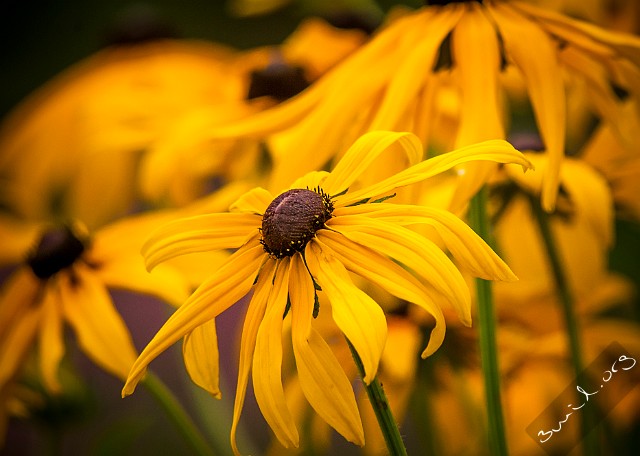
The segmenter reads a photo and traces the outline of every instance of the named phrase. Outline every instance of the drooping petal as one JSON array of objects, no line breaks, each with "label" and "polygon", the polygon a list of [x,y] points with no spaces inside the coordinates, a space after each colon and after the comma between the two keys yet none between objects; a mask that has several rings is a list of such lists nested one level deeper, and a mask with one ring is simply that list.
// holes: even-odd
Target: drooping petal
[{"label": "drooping petal", "polygon": [[93,272],[85,266],[78,264],[73,268],[73,275],[69,273],[59,274],[59,288],[65,320],[69,322],[77,337],[80,347],[91,360],[104,370],[121,379],[125,379],[128,372],[136,357],[136,351],[130,334],[122,318],[118,313],[104,284],[100,282]]},{"label": "drooping petal", "polygon": [[6,279],[2,285],[0,297],[0,341],[11,329],[11,327],[22,312],[26,309],[32,307],[42,289],[41,282],[32,272],[28,267],[21,267]]},{"label": "drooping petal", "polygon": [[2,356],[0,363],[0,389],[16,374],[28,350],[33,344],[41,317],[42,313],[37,301],[37,296],[42,290],[38,285],[34,275],[27,268],[19,270],[10,277],[4,285],[0,299],[0,312],[3,317],[0,321],[0,352]]},{"label": "drooping petal", "polygon": [[305,256],[308,265],[314,277],[331,303],[333,319],[345,336],[354,347],[363,362],[365,373],[363,380],[366,384],[370,384],[376,376],[381,355],[385,344],[387,329],[384,313],[378,304],[365,293],[354,285],[345,268],[338,260],[331,256],[324,254],[319,244],[312,240],[306,247]]},{"label": "drooping petal", "polygon": [[446,247],[461,266],[480,278],[491,280],[513,281],[518,279],[509,268],[481,237],[476,234],[469,226],[453,214],[445,210],[433,207],[379,203],[380,204],[361,205],[335,209],[334,213],[335,217],[351,215],[363,215],[390,223],[405,226],[417,224],[426,224],[432,226],[444,241]]},{"label": "drooping petal", "polygon": [[428,36],[421,36],[410,53],[395,70],[394,75],[385,91],[383,99],[375,117],[368,130],[393,130],[397,128],[397,122],[404,113],[412,100],[416,98],[419,91],[433,68],[436,55],[444,39],[464,14],[464,8],[459,8],[452,4],[451,7],[434,12],[428,9],[424,11],[424,22],[429,31]]},{"label": "drooping petal", "polygon": [[423,359],[431,355],[441,346],[445,335],[445,323],[444,316],[440,308],[432,302],[425,287],[413,276],[409,272],[393,261],[366,246],[361,245],[340,234],[330,230],[324,230],[318,233],[317,241],[323,250],[327,248],[350,271],[378,285],[400,299],[413,303],[421,307],[435,318],[435,326],[431,332],[428,344],[422,354]]},{"label": "drooping petal", "polygon": [[506,52],[521,71],[526,83],[536,117],[536,121],[547,152],[550,158],[548,170],[544,177],[542,203],[545,210],[550,211],[554,209],[558,187],[560,167],[564,153],[566,114],[565,93],[556,47],[549,36],[535,23],[523,17],[512,9],[496,3],[489,6],[491,12],[503,38]]},{"label": "drooping petal", "polygon": [[64,342],[63,331],[62,308],[59,292],[55,284],[48,284],[42,296],[41,307],[42,316],[40,320],[39,345],[40,367],[45,387],[51,392],[56,393],[60,391],[61,386],[58,380],[58,366],[64,354]]},{"label": "drooping petal", "polygon": [[169,265],[159,265],[150,272],[146,271],[143,258],[138,254],[134,256],[130,255],[99,263],[96,272],[102,282],[110,288],[126,290],[155,296],[169,303],[177,306],[187,299],[191,291],[191,286],[185,275]]},{"label": "drooping petal", "polygon": [[316,412],[330,425],[348,440],[360,446],[364,445],[364,433],[352,386],[341,366],[329,346],[318,332],[311,325],[314,303],[314,285],[300,255],[293,255],[292,260],[289,289],[291,303],[293,348],[300,385],[307,399]]},{"label": "drooping petal", "polygon": [[324,181],[322,187],[325,192],[331,195],[338,194],[347,189],[368,167],[379,155],[391,148],[396,142],[406,154],[410,166],[422,160],[423,154],[422,144],[414,134],[404,132],[374,131],[361,136],[348,150]]},{"label": "drooping petal", "polygon": [[298,447],[299,437],[292,415],[288,408],[284,394],[282,380],[282,333],[283,317],[288,298],[288,289],[290,270],[290,260],[286,258],[279,261],[271,292],[268,299],[267,309],[257,334],[252,370],[252,374],[255,397],[263,416],[282,445],[287,448]]},{"label": "drooping petal", "polygon": [[591,52],[606,56],[610,56],[615,51],[628,58],[640,66],[640,38],[631,34],[608,30],[586,22],[577,20],[550,10],[536,7],[523,2],[513,2],[513,7],[531,16],[540,22],[551,34],[569,42],[578,44]]},{"label": "drooping petal", "polygon": [[523,155],[507,142],[502,140],[490,140],[458,149],[421,162],[377,183],[353,192],[349,192],[334,199],[334,205],[338,207],[350,205],[366,199],[374,199],[392,193],[395,189],[416,183],[448,170],[460,164],[476,160],[492,161],[498,163],[511,163],[521,165],[525,170],[532,168],[531,164]]},{"label": "drooping petal", "polygon": [[219,387],[219,357],[216,326],[215,319],[207,322],[195,328],[185,336],[182,349],[183,357],[188,374],[193,382],[210,393],[218,399],[222,396]]},{"label": "drooping petal", "polygon": [[162,262],[180,255],[229,248],[238,248],[246,242],[251,234],[256,232],[261,222],[259,215],[245,213],[218,213],[200,215],[177,220],[167,224],[154,232],[142,248],[142,253],[145,258],[148,270]]},{"label": "drooping petal", "polygon": [[[500,97],[498,79],[501,64],[500,47],[495,27],[486,16],[482,5],[475,3],[467,3],[469,10],[459,21],[452,34],[452,56],[461,89],[460,122],[456,135],[455,148],[490,139],[504,139],[503,115]],[[463,207],[478,190],[489,178],[496,168],[496,164],[479,162],[464,164],[465,172],[461,173],[451,206],[454,212]]]},{"label": "drooping petal", "polygon": [[132,367],[122,392],[123,397],[132,393],[138,383],[144,375],[148,364],[166,349],[197,327],[213,319],[248,293],[266,255],[261,245],[255,240],[244,246],[232,255],[226,263],[218,269],[210,279],[202,284],[190,297],[164,324],[142,352]]},{"label": "drooping petal", "polygon": [[470,311],[471,301],[469,289],[464,279],[459,271],[447,256],[431,241],[409,229],[386,222],[372,218],[355,215],[331,218],[327,225],[352,240],[390,257],[407,267],[432,286],[449,300],[456,312],[459,319],[466,325],[470,325],[471,319]]},{"label": "drooping petal", "polygon": [[260,272],[255,288],[254,293],[248,307],[243,326],[240,349],[238,375],[230,437],[232,449],[235,455],[240,455],[237,445],[236,436],[238,424],[243,407],[247,388],[248,380],[253,358],[258,330],[264,316],[272,284],[277,263],[273,259],[268,259]]},{"label": "drooping petal", "polygon": [[269,205],[274,198],[271,192],[261,187],[257,187],[244,194],[230,206],[229,211],[234,212],[247,213],[259,215],[263,215]]}]

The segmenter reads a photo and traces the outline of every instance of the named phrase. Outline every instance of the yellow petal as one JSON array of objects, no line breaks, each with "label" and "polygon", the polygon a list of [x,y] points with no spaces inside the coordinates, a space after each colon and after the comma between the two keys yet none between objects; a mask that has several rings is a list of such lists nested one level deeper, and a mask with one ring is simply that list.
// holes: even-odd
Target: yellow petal
[{"label": "yellow petal", "polygon": [[323,187],[325,180],[329,174],[327,171],[312,171],[295,180],[290,186],[291,189],[299,188],[303,188],[314,189],[318,187]]},{"label": "yellow petal", "polygon": [[195,328],[185,336],[182,349],[185,366],[190,377],[193,382],[210,393],[218,399],[222,396],[219,387],[219,359],[217,335],[215,319],[207,322]]},{"label": "yellow petal", "polygon": [[265,313],[267,302],[271,289],[277,262],[268,258],[261,271],[252,297],[248,307],[243,326],[240,350],[237,385],[235,395],[234,408],[230,439],[232,448],[235,455],[240,455],[237,445],[236,436],[238,424],[244,403],[247,388],[248,380],[253,358],[256,342],[257,333]]},{"label": "yellow petal", "polygon": [[338,217],[352,215],[363,215],[390,223],[405,226],[417,224],[426,224],[434,227],[455,259],[466,269],[478,277],[489,280],[513,281],[518,279],[509,268],[481,237],[476,234],[469,226],[453,214],[447,211],[433,207],[379,203],[374,205],[361,205],[335,209],[333,216]]},{"label": "yellow petal", "polygon": [[343,369],[328,345],[322,337],[311,325],[314,303],[314,285],[300,255],[293,255],[289,288],[291,303],[293,348],[300,385],[307,399],[316,412],[330,425],[348,440],[360,446],[364,445],[364,433],[352,386]]},{"label": "yellow petal", "polygon": [[636,65],[640,65],[640,38],[630,34],[610,30],[582,21],[577,20],[550,10],[540,8],[521,2],[513,2],[514,7],[538,20],[551,34],[570,43],[575,43],[594,53],[610,57],[614,50],[633,61]]},{"label": "yellow petal", "polygon": [[438,292],[445,296],[452,305],[461,321],[468,326],[471,322],[470,308],[471,302],[470,293],[465,281],[460,272],[446,255],[433,242],[410,230],[400,226],[367,217],[355,215],[331,218],[327,225],[359,244],[367,246],[403,264],[428,283]]},{"label": "yellow petal", "polygon": [[125,379],[128,371],[136,357],[136,353],[131,336],[122,318],[118,313],[104,284],[100,282],[93,272],[85,266],[78,265],[73,268],[73,275],[65,273],[59,275],[60,284],[59,288],[63,309],[64,318],[70,323],[76,334],[80,347],[91,360],[104,370],[121,379]]},{"label": "yellow petal", "polygon": [[272,289],[268,299],[266,312],[258,331],[252,369],[252,373],[255,397],[263,416],[284,448],[298,447],[299,437],[292,415],[288,408],[284,394],[282,380],[282,329],[284,312],[287,304],[290,263],[289,258],[279,261]]},{"label": "yellow petal", "polygon": [[11,329],[12,325],[21,314],[25,310],[33,306],[42,290],[42,283],[27,266],[18,269],[2,283],[0,298],[0,341]]},{"label": "yellow petal", "polygon": [[[503,115],[499,90],[498,78],[501,64],[500,47],[494,26],[485,15],[483,6],[475,3],[468,3],[468,12],[464,15],[455,28],[452,35],[452,56],[461,89],[460,122],[456,136],[455,147],[465,146],[483,140],[504,138]],[[496,165],[489,163],[469,163],[464,166],[465,172],[461,173],[451,206],[454,212],[463,207],[495,171]]]},{"label": "yellow petal", "polygon": [[363,380],[366,384],[370,384],[376,376],[381,355],[385,344],[387,329],[386,320],[383,312],[379,305],[365,293],[354,285],[345,267],[335,258],[324,254],[319,244],[313,241],[306,246],[305,255],[308,265],[316,280],[331,303],[333,320],[354,347],[362,361],[365,373]]},{"label": "yellow petal", "polygon": [[384,131],[374,131],[361,136],[348,150],[324,181],[322,187],[325,192],[331,195],[339,194],[345,190],[374,162],[377,157],[397,143],[406,154],[410,166],[422,160],[423,154],[422,145],[416,136],[410,133],[399,133]]},{"label": "yellow petal", "polygon": [[428,290],[413,276],[398,264],[366,246],[361,245],[336,232],[329,230],[323,230],[318,233],[317,240],[323,250],[327,248],[348,270],[378,285],[398,298],[415,304],[421,307],[435,318],[435,328],[431,331],[429,343],[421,356],[426,357],[434,353],[442,344],[445,334],[445,323],[444,316],[441,310],[428,296]]},{"label": "yellow petal", "polygon": [[262,221],[258,215],[243,213],[219,213],[200,215],[177,220],[167,224],[154,232],[142,248],[142,253],[145,258],[148,271],[162,262],[180,255],[229,248],[237,248],[244,244],[253,233],[256,233]]},{"label": "yellow petal", "polygon": [[421,34],[409,55],[405,57],[398,67],[394,69],[394,75],[385,91],[383,100],[368,130],[390,130],[397,129],[399,120],[413,100],[417,97],[419,91],[431,73],[437,53],[444,39],[464,13],[464,8],[446,8],[428,16],[428,26],[425,19],[425,25],[429,31],[428,35]]},{"label": "yellow petal", "polygon": [[389,195],[396,189],[419,182],[450,169],[455,166],[471,161],[478,160],[490,161],[500,163],[512,163],[521,165],[525,170],[531,168],[530,162],[507,142],[502,140],[490,140],[458,149],[421,162],[377,183],[356,191],[347,193],[338,197],[334,201],[336,207],[351,205],[368,198],[374,200],[379,197]]},{"label": "yellow petal", "polygon": [[43,383],[48,390],[55,393],[60,391],[61,386],[58,380],[58,366],[64,354],[64,342],[62,312],[62,305],[57,287],[49,285],[43,295],[41,304],[42,312],[42,317],[40,321],[39,346],[40,366],[43,378]]},{"label": "yellow petal", "polygon": [[4,318],[0,320],[0,350],[2,357],[0,364],[0,389],[4,386],[15,374],[20,367],[27,352],[34,342],[42,312],[36,299],[37,293],[42,290],[34,286],[38,284],[31,272],[25,268],[20,270],[10,277],[3,285],[2,293],[0,297],[0,312]]},{"label": "yellow petal", "polygon": [[229,207],[229,211],[234,212],[247,213],[259,215],[263,215],[267,208],[274,198],[272,194],[267,190],[261,187],[256,187],[243,195]]},{"label": "yellow petal", "polygon": [[549,77],[549,75],[561,75],[561,70],[555,45],[547,34],[535,23],[523,17],[510,8],[492,4],[489,8],[500,31],[508,57],[517,65],[526,81],[527,87],[536,117],[536,121],[547,152],[550,158],[549,167],[544,177],[542,203],[545,210],[552,211],[555,205],[558,187],[560,167],[564,153],[564,147],[566,123],[566,105],[563,81],[561,77]]},{"label": "yellow petal", "polygon": [[173,305],[179,305],[187,299],[192,290],[190,283],[182,273],[168,265],[160,265],[150,272],[146,271],[143,258],[139,255],[133,256],[129,255],[110,261],[100,263],[96,273],[108,288],[120,289],[155,296]]},{"label": "yellow petal", "polygon": [[144,375],[147,365],[161,353],[181,338],[199,326],[214,318],[243,297],[250,289],[261,264],[267,256],[255,237],[252,242],[244,246],[231,256],[227,262],[217,270],[211,278],[200,286],[183,305],[178,308],[159,330],[140,355],[132,367],[122,392],[123,396],[131,394],[140,380]]}]

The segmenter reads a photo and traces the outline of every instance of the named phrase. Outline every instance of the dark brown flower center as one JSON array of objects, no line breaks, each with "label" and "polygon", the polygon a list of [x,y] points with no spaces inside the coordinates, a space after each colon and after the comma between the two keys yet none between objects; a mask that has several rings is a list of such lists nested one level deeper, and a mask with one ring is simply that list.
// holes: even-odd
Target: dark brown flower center
[{"label": "dark brown flower center", "polygon": [[72,265],[82,254],[86,247],[86,242],[82,239],[73,231],[71,227],[65,225],[53,228],[43,233],[35,249],[27,258],[27,263],[37,277],[41,279],[48,279],[60,271]]},{"label": "dark brown flower center", "polygon": [[323,227],[326,221],[330,219],[333,208],[330,197],[320,189],[314,191],[306,189],[293,189],[283,193],[274,199],[265,212],[262,222],[262,243],[266,252],[277,258],[281,258],[292,255],[296,252],[302,252],[309,241],[314,237],[316,232]]},{"label": "dark brown flower center", "polygon": [[264,96],[269,96],[280,102],[289,99],[301,92],[309,86],[309,81],[306,79],[303,68],[298,66],[291,66],[284,63],[272,63],[263,69],[252,71],[250,77],[250,84],[247,96],[247,99],[252,99]]}]

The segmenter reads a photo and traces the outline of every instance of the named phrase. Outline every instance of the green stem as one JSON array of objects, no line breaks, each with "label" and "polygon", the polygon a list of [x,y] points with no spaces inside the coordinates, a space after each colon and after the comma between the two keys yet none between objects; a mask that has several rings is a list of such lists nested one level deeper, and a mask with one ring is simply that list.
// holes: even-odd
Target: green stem
[{"label": "green stem", "polygon": [[[475,279],[476,286],[478,309],[479,340],[488,416],[488,435],[491,454],[498,456],[506,456],[508,453],[501,402],[500,385],[500,374],[497,354],[495,314],[491,282],[481,279]],[[471,200],[469,217],[471,226],[490,246],[493,244],[490,226],[486,210],[487,200],[487,191],[484,187]]]},{"label": "green stem", "polygon": [[[577,317],[575,313],[575,301],[568,282],[559,253],[556,246],[549,222],[549,216],[542,208],[536,196],[529,195],[530,204],[537,221],[549,261],[565,322],[572,365],[576,379],[581,385],[589,390],[587,378],[583,373],[584,366],[582,358],[581,345]],[[593,424],[596,417],[592,408],[587,407],[580,416],[583,441],[583,450],[585,455],[594,456],[598,454],[598,447],[595,439],[596,435],[589,432],[593,429]]]},{"label": "green stem", "polygon": [[[387,446],[388,451],[390,456],[407,456],[407,452],[395,419],[392,414],[388,401],[381,384],[376,376],[372,382],[368,385],[363,382],[370,402],[372,406]],[[365,375],[364,366],[361,359],[353,346],[347,338],[347,343],[359,372],[363,379]]]},{"label": "green stem", "polygon": [[171,391],[160,379],[151,372],[147,372],[143,382],[145,387],[164,409],[168,416],[192,448],[197,455],[204,456],[214,456],[213,451],[194,423],[191,418]]}]

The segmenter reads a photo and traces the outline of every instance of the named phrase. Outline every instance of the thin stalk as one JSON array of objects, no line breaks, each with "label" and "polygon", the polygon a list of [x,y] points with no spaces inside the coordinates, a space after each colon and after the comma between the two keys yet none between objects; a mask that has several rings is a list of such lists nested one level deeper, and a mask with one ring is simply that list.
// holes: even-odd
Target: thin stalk
[{"label": "thin stalk", "polygon": [[[363,382],[366,391],[386,443],[388,451],[390,456],[407,456],[407,452],[395,419],[392,414],[387,397],[377,376],[376,376],[369,386]],[[364,366],[357,352],[347,338],[347,343],[359,372],[363,379],[365,375]]]},{"label": "thin stalk", "polygon": [[[478,309],[479,341],[488,417],[488,436],[491,455],[506,456],[508,452],[501,402],[500,383],[500,374],[497,354],[495,314],[491,282],[481,279],[475,279]],[[487,203],[487,191],[484,187],[471,199],[469,217],[471,226],[489,245],[493,245],[490,225],[486,209]]]},{"label": "thin stalk", "polygon": [[[538,224],[551,268],[565,323],[572,365],[577,381],[588,388],[586,375],[583,375],[584,366],[582,357],[581,344],[577,317],[575,313],[575,300],[570,288],[556,244],[550,227],[548,214],[544,212],[536,196],[529,196],[530,204]],[[595,439],[596,435],[590,433],[596,420],[593,408],[587,407],[581,415],[581,426],[583,441],[583,451],[585,455],[594,456],[599,453],[597,443]]]},{"label": "thin stalk", "polygon": [[144,385],[151,395],[155,398],[165,411],[173,423],[193,449],[195,454],[202,456],[214,456],[214,452],[200,432],[191,418],[171,391],[159,378],[152,373],[148,372],[143,382]]}]

